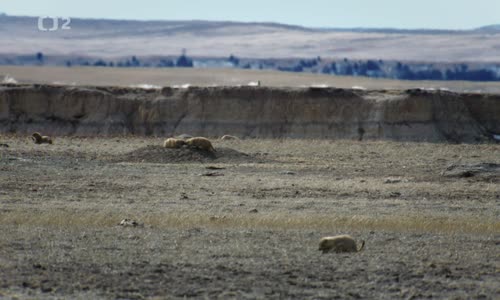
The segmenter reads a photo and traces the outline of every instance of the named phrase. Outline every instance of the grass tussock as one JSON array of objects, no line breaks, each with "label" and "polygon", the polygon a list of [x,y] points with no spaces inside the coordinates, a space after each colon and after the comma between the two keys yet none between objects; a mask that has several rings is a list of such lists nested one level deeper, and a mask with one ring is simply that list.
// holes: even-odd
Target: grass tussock
[{"label": "grass tussock", "polygon": [[124,218],[131,218],[136,220],[148,227],[157,228],[174,228],[178,229],[200,227],[219,229],[230,228],[253,229],[251,228],[281,230],[293,229],[312,230],[380,230],[392,232],[419,232],[450,233],[500,234],[500,224],[498,220],[473,217],[433,217],[417,215],[404,216],[400,215],[379,218],[359,215],[345,216],[325,215],[307,216],[303,215],[277,214],[268,215],[264,214],[253,215],[247,214],[212,215],[204,213],[183,213],[179,214],[165,213],[136,215],[129,213],[72,212],[48,212],[35,215],[31,213],[18,211],[11,211],[0,214],[0,225],[65,227],[109,227],[116,226]]}]

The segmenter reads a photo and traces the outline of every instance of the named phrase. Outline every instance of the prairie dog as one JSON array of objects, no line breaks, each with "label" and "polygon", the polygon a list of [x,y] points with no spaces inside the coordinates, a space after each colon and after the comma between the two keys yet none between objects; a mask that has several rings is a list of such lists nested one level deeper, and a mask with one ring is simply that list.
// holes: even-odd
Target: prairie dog
[{"label": "prairie dog", "polygon": [[172,138],[169,138],[165,140],[163,146],[165,148],[179,148],[186,144],[186,143],[184,140]]},{"label": "prairie dog", "polygon": [[320,241],[318,250],[323,251],[323,253],[334,252],[338,253],[345,252],[359,252],[364,248],[365,242],[364,240],[361,241],[361,245],[358,250],[356,242],[350,235],[339,235],[337,236],[323,237]]},{"label": "prairie dog", "polygon": [[40,133],[36,132],[32,134],[32,139],[35,143],[36,144],[42,144],[44,143],[51,144],[53,143],[51,138],[48,136],[42,136]]},{"label": "prairie dog", "polygon": [[202,137],[194,137],[189,139],[186,142],[187,145],[198,148],[203,150],[212,152],[216,152],[209,139]]}]

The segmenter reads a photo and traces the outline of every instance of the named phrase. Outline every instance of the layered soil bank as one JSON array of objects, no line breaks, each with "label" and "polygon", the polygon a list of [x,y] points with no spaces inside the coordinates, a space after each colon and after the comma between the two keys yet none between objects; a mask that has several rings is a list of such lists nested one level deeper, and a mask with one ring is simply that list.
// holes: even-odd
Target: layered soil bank
[{"label": "layered soil bank", "polygon": [[289,138],[381,140],[447,142],[479,142],[494,141],[500,134],[500,95],[455,93],[446,91],[410,90],[403,91],[385,90],[374,91],[328,88],[217,87],[203,87],[147,89],[116,87],[84,87],[44,85],[5,85],[0,85],[0,132],[22,134],[40,131],[45,134],[86,136],[143,135],[170,136],[184,133],[206,136],[220,136],[226,134],[252,138]]}]

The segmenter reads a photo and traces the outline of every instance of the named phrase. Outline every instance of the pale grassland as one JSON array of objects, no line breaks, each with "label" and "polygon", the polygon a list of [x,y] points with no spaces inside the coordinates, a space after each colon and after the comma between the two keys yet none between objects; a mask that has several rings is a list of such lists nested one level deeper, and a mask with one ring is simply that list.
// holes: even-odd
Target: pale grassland
[{"label": "pale grassland", "polygon": [[435,81],[412,81],[329,75],[271,71],[228,69],[201,69],[179,68],[112,68],[90,67],[42,67],[20,66],[0,66],[0,78],[8,75],[20,83],[38,83],[71,85],[102,86],[132,86],[140,84],[148,84],[158,86],[171,86],[187,84],[194,86],[229,86],[246,85],[250,82],[259,80],[263,86],[280,87],[299,87],[315,85],[325,85],[340,88],[351,88],[356,85],[368,89],[377,89],[381,90],[392,89],[433,88],[437,89],[444,88],[459,92],[469,92],[500,93],[500,82]]}]

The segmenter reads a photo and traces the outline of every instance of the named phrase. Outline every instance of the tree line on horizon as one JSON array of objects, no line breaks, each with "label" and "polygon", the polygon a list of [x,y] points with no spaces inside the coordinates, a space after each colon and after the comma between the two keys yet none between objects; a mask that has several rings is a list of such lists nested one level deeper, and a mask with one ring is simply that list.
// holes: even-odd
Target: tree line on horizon
[{"label": "tree line on horizon", "polygon": [[[68,67],[79,66],[112,67],[130,68],[139,67],[169,68],[176,67],[192,68],[207,67],[225,67],[247,69],[274,70],[286,72],[305,72],[344,76],[361,76],[379,78],[385,78],[405,80],[454,80],[477,81],[500,81],[500,64],[494,64],[473,68],[466,63],[448,64],[443,65],[432,63],[418,63],[394,61],[372,60],[351,60],[347,58],[339,60],[324,60],[320,57],[308,59],[253,59],[239,58],[232,54],[226,58],[193,58],[188,56],[184,48],[179,57],[139,58],[135,55],[121,60],[107,61],[101,58],[94,59],[80,58],[66,59],[63,64]],[[47,58],[41,51],[32,56],[27,55],[14,58],[0,58],[0,64],[7,65],[60,65],[53,56]]]}]

